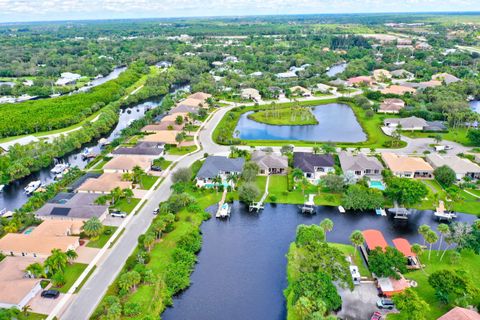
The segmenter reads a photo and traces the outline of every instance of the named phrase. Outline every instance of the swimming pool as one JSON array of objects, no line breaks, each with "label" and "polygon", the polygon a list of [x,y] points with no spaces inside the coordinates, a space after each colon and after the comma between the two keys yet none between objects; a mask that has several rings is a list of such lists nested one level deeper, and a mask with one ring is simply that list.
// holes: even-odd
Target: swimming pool
[{"label": "swimming pool", "polygon": [[372,180],[369,182],[369,186],[370,188],[374,188],[382,191],[386,188],[382,181],[376,180]]},{"label": "swimming pool", "polygon": [[23,233],[23,234],[28,235],[35,229],[34,227],[30,227],[26,229]]}]

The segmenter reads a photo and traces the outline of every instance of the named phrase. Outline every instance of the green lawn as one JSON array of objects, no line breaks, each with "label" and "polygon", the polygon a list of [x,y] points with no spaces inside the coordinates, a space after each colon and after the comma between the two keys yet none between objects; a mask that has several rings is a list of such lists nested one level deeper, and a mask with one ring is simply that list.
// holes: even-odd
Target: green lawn
[{"label": "green lawn", "polygon": [[17,320],[42,320],[47,318],[47,315],[40,314],[36,313],[30,312],[26,315],[21,312],[18,316]]},{"label": "green lawn", "polygon": [[141,188],[145,190],[149,190],[155,183],[159,178],[160,177],[144,174],[146,175],[142,175],[141,180]]},{"label": "green lawn", "polygon": [[260,194],[257,200],[259,201],[263,195],[265,191],[266,183],[267,176],[257,176],[256,180],[256,184],[259,189],[260,193]]},{"label": "green lawn", "polygon": [[[431,260],[429,261],[427,252],[424,253],[421,258],[422,263],[426,265],[424,271],[418,270],[405,275],[407,279],[411,279],[416,281],[418,285],[414,290],[428,303],[431,309],[427,319],[432,320],[436,319],[453,307],[439,303],[435,295],[434,289],[428,284],[428,275],[436,271],[446,269],[454,270],[457,269],[465,271],[469,274],[476,288],[480,288],[480,272],[478,272],[478,267],[480,264],[480,255],[465,251],[462,252],[460,261],[458,264],[452,265],[449,258],[452,251],[448,251],[443,260],[441,261],[436,251],[432,251]],[[388,319],[402,320],[407,318],[400,315],[389,315]]]},{"label": "green lawn", "polygon": [[[360,250],[356,251],[354,246],[350,245],[341,244],[335,243],[328,243],[332,246],[338,249],[343,252],[346,256],[349,256],[353,258],[353,262],[357,267],[358,265],[359,271],[361,276],[370,277],[371,273],[364,262]],[[335,232],[335,227],[334,225],[334,230],[331,232]],[[327,234],[327,241],[328,239],[328,232]]]},{"label": "green lawn", "polygon": [[59,292],[65,293],[69,290],[74,283],[87,267],[87,264],[75,263],[72,264],[67,266],[65,270],[64,276],[66,281],[65,285],[59,288],[54,287],[52,288],[61,291]]},{"label": "green lawn", "polygon": [[248,118],[257,122],[269,124],[274,125],[313,125],[318,124],[318,121],[314,115],[309,107],[301,107],[299,108],[285,108],[277,110],[266,110],[255,112],[249,115]]},{"label": "green lawn", "polygon": [[122,199],[118,200],[116,204],[112,207],[119,210],[128,214],[132,212],[132,211],[135,207],[140,201],[140,199],[135,198],[131,198],[129,203],[127,200],[128,199]]},{"label": "green lawn", "polygon": [[195,151],[197,147],[195,146],[187,146],[183,147],[171,147],[167,152],[168,154],[173,155],[184,155],[189,153]]},{"label": "green lawn", "polygon": [[420,132],[409,132],[405,131],[401,134],[413,138],[432,138],[440,134],[443,140],[456,142],[466,146],[472,146],[472,144],[468,138],[467,139],[468,129],[466,128],[459,128],[455,129],[449,129],[449,131],[444,133]]},{"label": "green lawn", "polygon": [[171,161],[166,160],[163,158],[158,158],[160,159],[156,159],[153,161],[153,165],[160,167],[163,170],[167,169],[167,167],[173,162]]},{"label": "green lawn", "polygon": [[[102,234],[98,239],[93,241],[89,241],[86,246],[86,247],[95,248],[103,248],[103,247],[111,237],[114,233],[116,231],[117,227],[111,226],[106,226],[104,227],[104,231]],[[104,233],[107,232],[108,234]]]}]

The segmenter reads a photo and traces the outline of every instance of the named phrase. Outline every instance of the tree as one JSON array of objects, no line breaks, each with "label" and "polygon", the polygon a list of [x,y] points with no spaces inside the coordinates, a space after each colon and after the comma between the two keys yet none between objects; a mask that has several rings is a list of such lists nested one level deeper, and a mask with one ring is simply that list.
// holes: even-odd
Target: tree
[{"label": "tree", "polygon": [[112,189],[110,193],[111,199],[112,204],[114,204],[120,199],[124,196],[123,191],[120,187],[115,187],[117,188]]},{"label": "tree", "polygon": [[61,287],[66,284],[66,280],[63,272],[59,271],[57,272],[51,276],[51,280],[53,285],[56,287]]},{"label": "tree", "polygon": [[355,255],[358,250],[359,247],[363,244],[365,240],[363,234],[360,230],[356,230],[352,232],[349,239],[350,239],[350,242],[354,245],[355,249]]},{"label": "tree", "polygon": [[334,143],[328,142],[329,143],[322,144],[321,149],[322,149],[324,153],[329,154],[334,153],[336,151],[336,147]]},{"label": "tree", "polygon": [[260,195],[260,191],[256,185],[256,184],[249,182],[247,182],[239,187],[238,191],[239,197],[240,200],[248,204],[250,204],[254,202]]},{"label": "tree", "polygon": [[180,115],[179,115],[175,118],[175,122],[177,125],[181,125],[183,122],[183,117]]},{"label": "tree", "polygon": [[384,252],[379,246],[369,252],[369,263],[370,271],[374,273],[378,277],[392,277],[398,280],[400,277],[398,273],[405,273],[407,270],[406,266],[407,264],[407,258],[399,251],[395,248],[387,247]]},{"label": "tree", "polygon": [[436,180],[444,187],[448,187],[452,185],[456,182],[456,175],[454,171],[449,167],[445,165],[444,166],[438,167],[434,170],[434,175]]},{"label": "tree", "polygon": [[129,188],[126,188],[122,190],[123,192],[123,194],[129,204],[130,202],[131,204],[131,200],[134,196],[133,190]]},{"label": "tree", "polygon": [[393,300],[397,308],[406,320],[426,320],[428,314],[429,316],[430,309],[429,305],[422,299],[418,295],[413,289],[409,288],[403,292],[393,296]]},{"label": "tree", "polygon": [[304,225],[302,224],[297,227],[296,237],[295,242],[298,247],[301,247],[310,244],[314,242],[325,242],[325,232],[323,228],[314,224],[312,225]]},{"label": "tree", "polygon": [[244,181],[249,182],[251,182],[255,180],[259,171],[259,166],[255,162],[249,161],[244,164],[243,170],[241,175]]},{"label": "tree", "polygon": [[468,299],[478,294],[478,289],[472,284],[471,279],[464,271],[443,269],[432,273],[428,278],[428,282],[435,290],[436,297],[443,303],[447,304],[455,300],[460,297],[466,298]]},{"label": "tree", "polygon": [[76,251],[72,249],[70,249],[65,252],[65,253],[68,259],[68,262],[71,264],[74,260],[78,258],[78,255]]},{"label": "tree", "polygon": [[350,209],[363,211],[366,210],[370,210],[382,207],[384,200],[383,196],[380,190],[370,188],[357,184],[349,186],[342,200],[342,204],[347,210],[351,210]]},{"label": "tree", "polygon": [[44,263],[45,269],[46,269],[48,274],[51,275],[58,273],[63,273],[68,263],[68,258],[66,254],[59,249],[53,249],[50,256],[46,259]]},{"label": "tree", "polygon": [[438,240],[438,236],[436,232],[432,230],[431,230],[427,232],[424,237],[426,242],[429,244],[429,251],[428,258],[430,261],[432,247],[433,243],[437,242]]},{"label": "tree", "polygon": [[471,141],[472,144],[476,146],[480,146],[480,130],[476,129],[477,130],[469,130],[467,134],[467,138]]},{"label": "tree", "polygon": [[151,248],[155,241],[155,234],[151,233],[153,232],[148,232],[145,235],[144,239],[143,237],[143,242],[144,248],[148,251],[146,252],[150,252]]},{"label": "tree", "polygon": [[426,242],[425,236],[431,229],[431,227],[430,226],[426,224],[422,224],[418,229],[418,233],[423,237],[424,243],[423,241],[423,246],[425,246]]},{"label": "tree", "polygon": [[138,166],[134,166],[132,170],[132,175],[134,185],[135,184],[139,184],[142,188],[142,176],[145,174],[143,170],[137,165]]},{"label": "tree", "polygon": [[30,274],[35,278],[41,278],[45,277],[45,270],[43,266],[40,263],[36,262],[31,264],[25,269],[25,273],[26,272]]},{"label": "tree", "polygon": [[27,318],[32,310],[31,306],[29,305],[25,305],[22,307],[22,311],[23,315],[25,315]]},{"label": "tree", "polygon": [[235,190],[235,187],[238,182],[239,178],[238,175],[234,174],[229,174],[226,179],[228,183],[230,183],[232,187],[233,190]]},{"label": "tree", "polygon": [[136,271],[132,270],[121,275],[118,281],[118,286],[122,289],[126,290],[127,291],[136,290],[136,286],[140,283],[141,279],[141,275]]},{"label": "tree", "polygon": [[172,182],[175,183],[187,183],[191,180],[192,176],[192,172],[190,168],[178,168],[172,175]]},{"label": "tree", "polygon": [[325,238],[326,240],[326,236],[327,232],[329,232],[333,230],[334,224],[332,220],[328,218],[326,218],[322,220],[319,225],[323,230],[325,234]]},{"label": "tree", "polygon": [[417,259],[419,263],[421,269],[423,270],[423,268],[422,264],[420,260],[420,256],[422,255],[424,251],[422,246],[416,243],[412,245],[411,248],[412,253],[414,253],[417,257]]},{"label": "tree", "polygon": [[387,187],[385,191],[386,196],[393,201],[397,201],[402,204],[409,206],[413,205],[419,202],[428,195],[428,191],[426,187],[422,182],[411,179],[393,177],[387,180]]},{"label": "tree", "polygon": [[345,186],[345,182],[343,177],[337,175],[329,174],[321,178],[324,183],[326,188],[330,191],[335,193],[339,193],[342,192]]},{"label": "tree", "polygon": [[294,180],[298,180],[302,178],[303,176],[304,178],[304,174],[302,170],[298,168],[294,168],[292,171],[292,176]]},{"label": "tree", "polygon": [[448,225],[444,223],[440,223],[437,228],[440,234],[440,237],[438,249],[437,255],[437,257],[440,252],[443,240],[444,237],[450,233],[450,229]]},{"label": "tree", "polygon": [[98,239],[99,236],[103,233],[104,227],[101,222],[97,217],[93,217],[86,221],[85,221],[82,227],[83,232],[90,238],[93,240]]},{"label": "tree", "polygon": [[176,134],[175,139],[175,140],[178,144],[179,146],[185,139],[185,134],[182,132],[180,132]]},{"label": "tree", "polygon": [[283,145],[280,150],[280,151],[282,155],[287,155],[293,152],[294,148],[294,146],[292,145]]}]

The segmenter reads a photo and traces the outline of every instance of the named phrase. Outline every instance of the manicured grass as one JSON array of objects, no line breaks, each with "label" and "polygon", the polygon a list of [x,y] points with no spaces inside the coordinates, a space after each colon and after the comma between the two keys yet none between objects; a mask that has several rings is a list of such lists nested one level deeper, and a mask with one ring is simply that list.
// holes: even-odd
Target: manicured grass
[{"label": "manicured grass", "polygon": [[[425,252],[421,257],[421,262],[427,266],[423,270],[418,270],[405,275],[407,279],[411,279],[416,281],[418,285],[414,290],[429,304],[431,311],[427,316],[427,319],[436,319],[451,309],[453,306],[444,305],[439,302],[435,296],[435,291],[428,283],[428,275],[432,274],[433,272],[445,269],[454,270],[461,270],[467,272],[475,287],[480,288],[480,272],[478,272],[478,267],[480,264],[480,256],[468,251],[462,251],[460,260],[457,264],[453,265],[450,262],[450,256],[453,251],[448,251],[442,261],[440,261],[440,255],[437,255],[437,251],[432,251],[431,260],[428,260],[428,252]],[[399,315],[389,316],[388,319],[407,319]]]},{"label": "manicured grass", "polygon": [[260,194],[257,200],[260,200],[262,197],[265,191],[267,177],[265,176],[257,176],[256,180],[256,184],[259,189],[260,193]]},{"label": "manicured grass", "polygon": [[52,288],[61,291],[59,292],[65,293],[69,290],[74,283],[87,267],[87,264],[75,263],[72,264],[67,266],[65,270],[64,275],[66,281],[65,285],[59,288],[54,287]]},{"label": "manicured grass", "polygon": [[183,155],[187,154],[196,150],[196,146],[186,146],[184,147],[171,147],[167,152],[168,154],[173,155]]},{"label": "manicured grass", "polygon": [[141,180],[141,188],[145,190],[149,190],[155,183],[158,179],[160,177],[144,174],[146,175],[142,175]]},{"label": "manicured grass", "polygon": [[[363,258],[362,258],[360,250],[356,251],[354,246],[350,245],[341,244],[335,243],[328,243],[332,246],[338,249],[343,252],[346,256],[350,256],[352,259],[353,263],[357,266],[358,266],[359,270],[361,276],[370,277],[371,277],[371,273],[364,262]],[[334,226],[334,230],[331,232],[335,232],[335,227],[337,227],[337,226]],[[327,234],[327,241],[328,239],[328,232]],[[338,226],[338,227],[339,228],[342,226]]]},{"label": "manicured grass", "polygon": [[[104,228],[104,232],[101,234],[99,238],[93,241],[89,241],[86,246],[86,247],[95,248],[103,248],[103,247],[111,237],[114,233],[116,231],[117,227],[111,226],[105,226]],[[104,233],[106,232],[111,232],[108,234]]]},{"label": "manicured grass", "polygon": [[161,159],[155,159],[153,163],[154,165],[159,167],[163,170],[164,170],[173,162],[171,161],[166,160],[163,158],[159,158]]},{"label": "manicured grass", "polygon": [[17,317],[18,320],[42,320],[47,318],[47,315],[40,314],[31,312],[27,312],[29,313],[26,315],[21,312]]},{"label": "manicured grass", "polygon": [[459,199],[454,199],[456,200],[451,202],[452,210],[460,212],[465,213],[480,215],[480,199],[473,196],[469,194],[462,190],[459,195]]},{"label": "manicured grass", "polygon": [[467,138],[468,130],[467,128],[458,128],[454,129],[449,129],[449,131],[444,133],[420,132],[409,132],[405,131],[401,134],[413,138],[433,138],[439,134],[443,140],[456,142],[466,146],[472,146],[471,141]]},{"label": "manicured grass", "polygon": [[269,124],[274,125],[314,125],[319,123],[313,114],[310,108],[306,107],[301,107],[299,108],[285,108],[277,110],[267,110],[255,112],[249,115],[248,118],[257,122]]},{"label": "manicured grass", "polygon": [[131,198],[129,203],[127,200],[128,199],[122,199],[118,200],[116,204],[113,206],[114,208],[119,210],[128,214],[132,212],[132,211],[135,207],[140,201],[140,199],[135,198]]}]

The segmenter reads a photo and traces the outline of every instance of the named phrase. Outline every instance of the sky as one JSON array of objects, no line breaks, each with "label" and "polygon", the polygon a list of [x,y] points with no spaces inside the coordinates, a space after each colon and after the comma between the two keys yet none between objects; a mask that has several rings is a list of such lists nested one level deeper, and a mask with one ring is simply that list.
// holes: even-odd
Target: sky
[{"label": "sky", "polygon": [[208,16],[230,16],[259,15],[292,14],[351,13],[394,12],[427,12],[450,11],[480,11],[480,0],[0,0],[0,22],[36,21],[114,19],[137,18],[189,17]]}]

